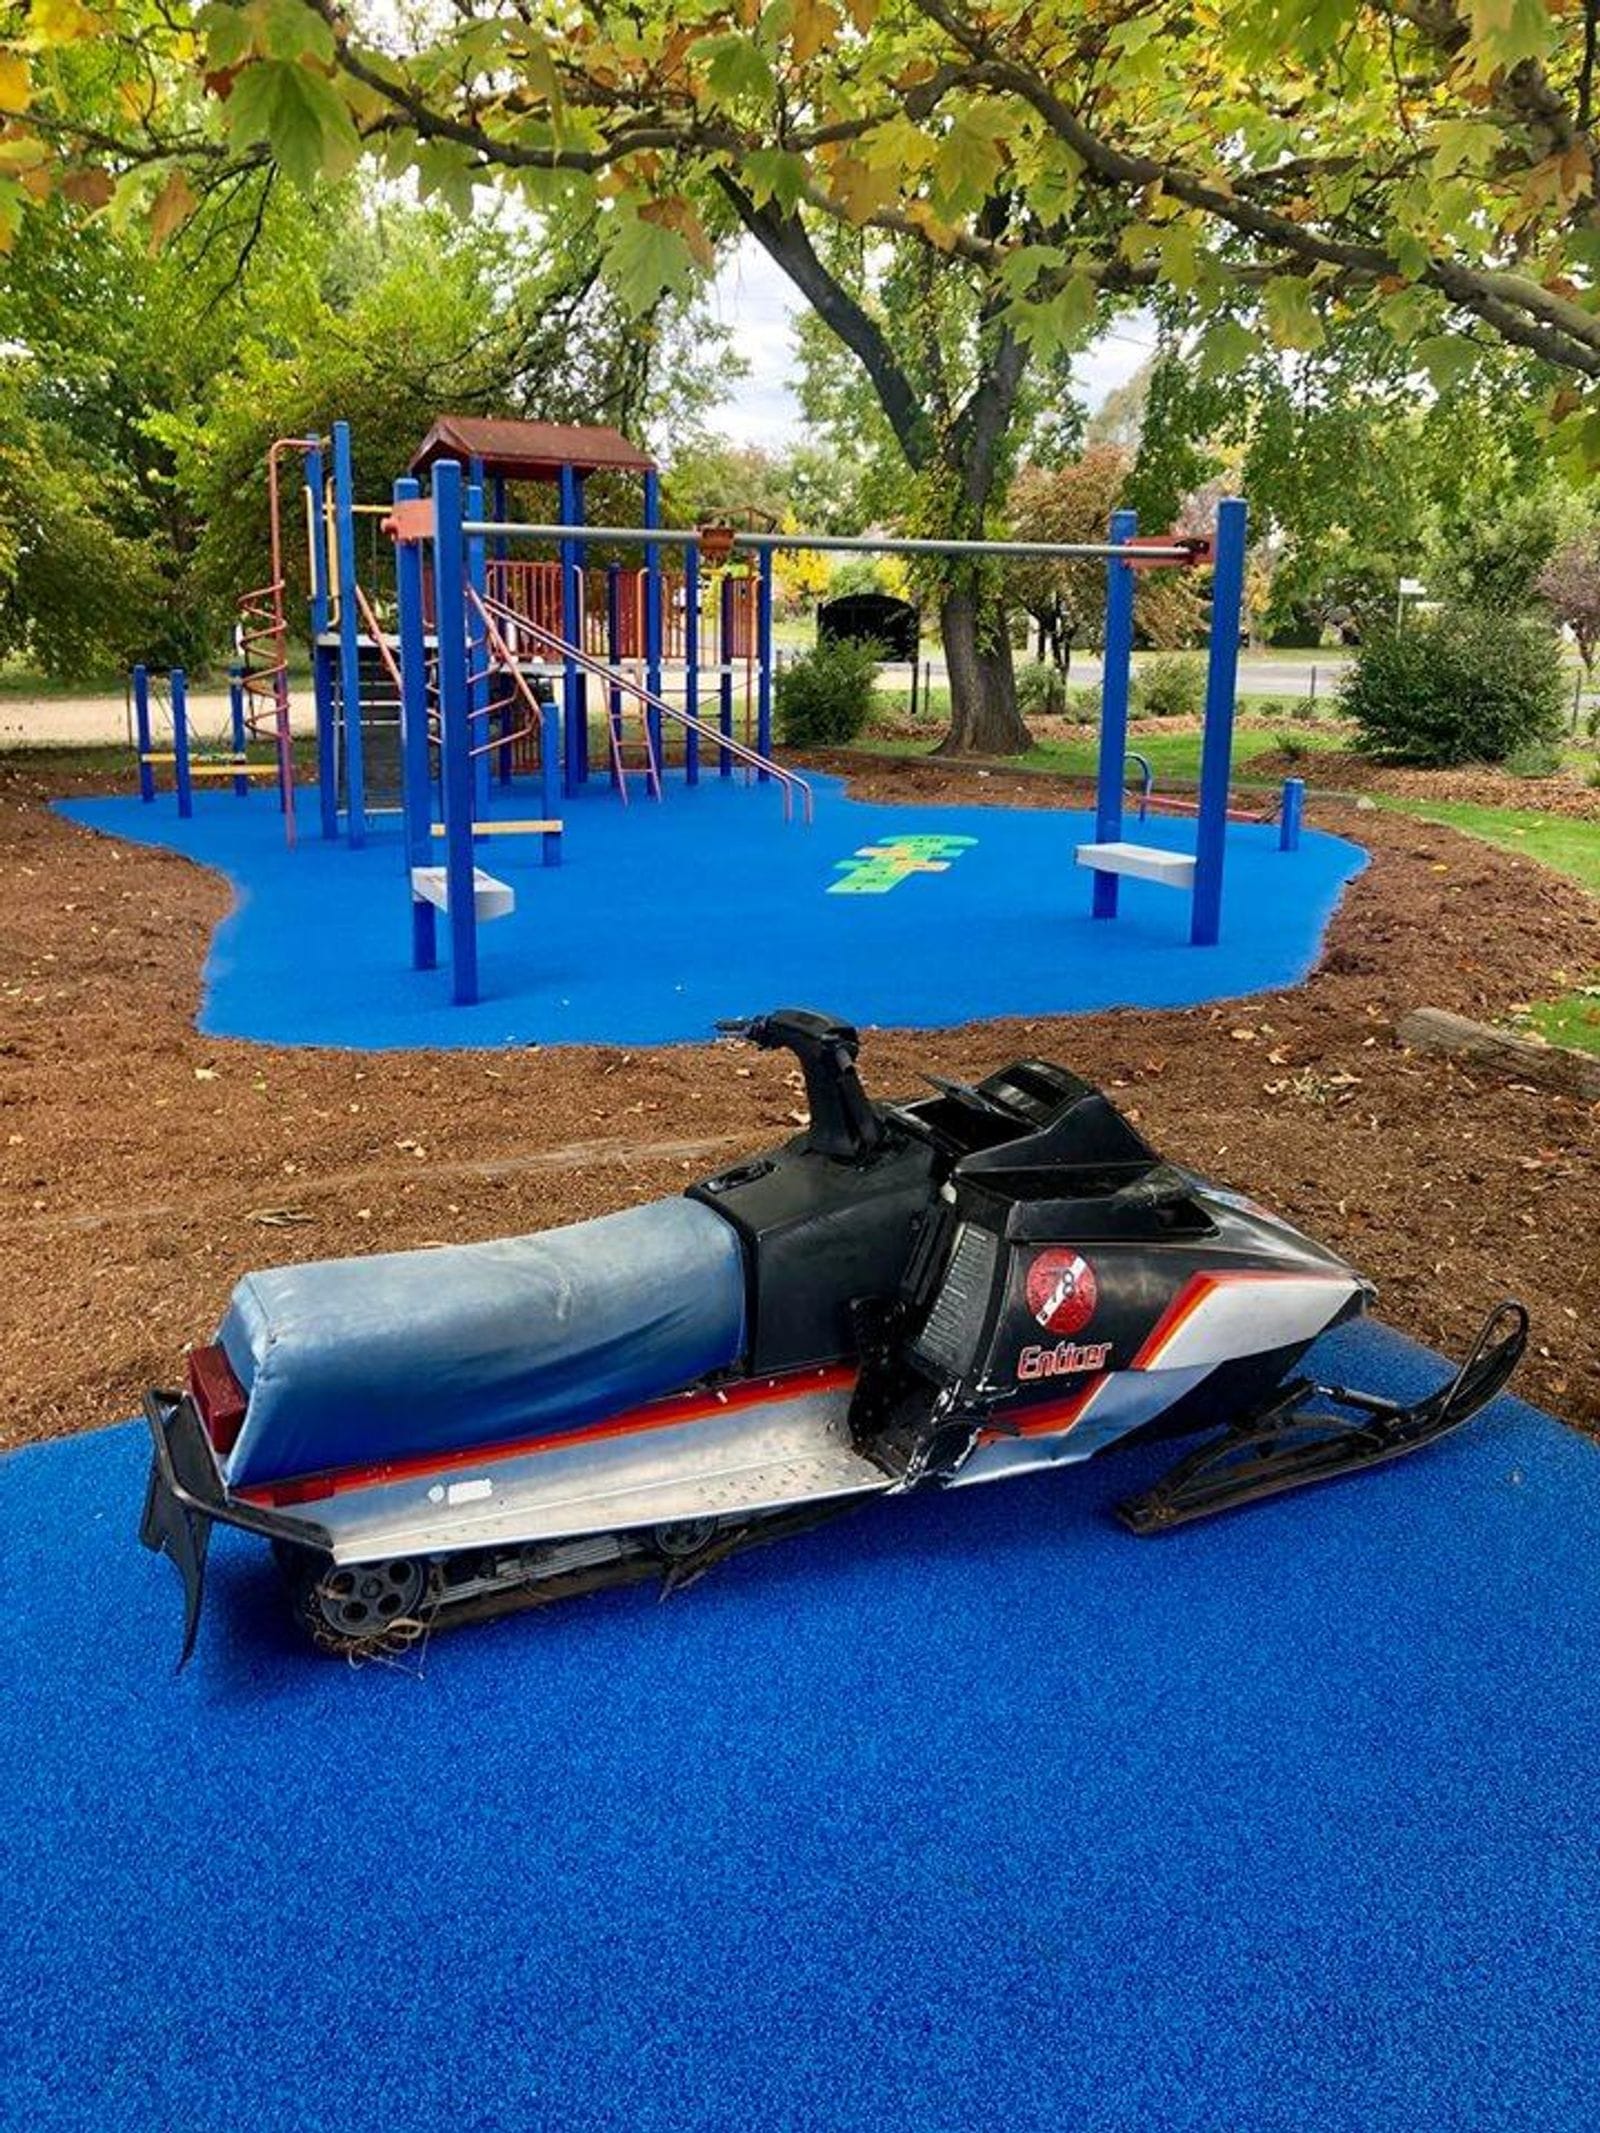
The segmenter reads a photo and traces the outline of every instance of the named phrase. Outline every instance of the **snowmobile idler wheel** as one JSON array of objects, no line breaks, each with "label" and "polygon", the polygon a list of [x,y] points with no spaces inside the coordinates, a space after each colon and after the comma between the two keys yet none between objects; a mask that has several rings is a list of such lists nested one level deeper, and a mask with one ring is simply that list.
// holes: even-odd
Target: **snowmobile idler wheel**
[{"label": "snowmobile idler wheel", "polygon": [[718,1521],[710,1515],[657,1525],[651,1530],[650,1539],[655,1551],[670,1562],[680,1562],[695,1556],[708,1545],[717,1530]]},{"label": "snowmobile idler wheel", "polygon": [[395,1557],[358,1565],[339,1565],[307,1553],[289,1566],[295,1614],[313,1639],[326,1648],[350,1652],[420,1633],[432,1603],[432,1581],[429,1564],[419,1558]]}]

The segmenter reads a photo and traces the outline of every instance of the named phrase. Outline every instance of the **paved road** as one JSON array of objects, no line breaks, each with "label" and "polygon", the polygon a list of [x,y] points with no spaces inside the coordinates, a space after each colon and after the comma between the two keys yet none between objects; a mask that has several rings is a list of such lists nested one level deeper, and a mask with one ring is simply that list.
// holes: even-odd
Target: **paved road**
[{"label": "paved road", "polygon": [[[121,694],[29,699],[22,696],[0,698],[0,750],[22,746],[129,744],[130,738],[126,704]],[[190,696],[191,730],[198,736],[226,737],[229,709],[226,691],[194,690]],[[292,707],[292,725],[295,732],[314,733],[315,727],[309,688],[297,691]]]},{"label": "paved road", "polygon": [[[1241,657],[1238,678],[1239,694],[1249,696],[1304,698],[1311,693],[1314,678],[1317,701],[1331,696],[1339,678],[1351,662],[1349,653],[1330,651],[1284,658]],[[1098,686],[1102,675],[1101,661],[1088,654],[1074,656],[1068,683],[1074,689]],[[879,686],[906,689],[909,685],[909,667],[903,663],[884,667]],[[925,661],[933,686],[942,686],[946,677],[945,662],[938,656]]]}]

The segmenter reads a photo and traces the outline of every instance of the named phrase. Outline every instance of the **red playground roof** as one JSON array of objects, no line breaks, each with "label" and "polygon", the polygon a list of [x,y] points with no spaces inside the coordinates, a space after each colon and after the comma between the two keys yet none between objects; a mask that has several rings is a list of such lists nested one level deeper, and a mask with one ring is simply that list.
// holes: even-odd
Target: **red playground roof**
[{"label": "red playground roof", "polygon": [[612,428],[446,415],[438,417],[411,460],[410,471],[417,474],[443,457],[482,461],[485,474],[515,480],[554,481],[564,466],[586,474],[602,470],[644,473],[655,469],[655,461]]}]

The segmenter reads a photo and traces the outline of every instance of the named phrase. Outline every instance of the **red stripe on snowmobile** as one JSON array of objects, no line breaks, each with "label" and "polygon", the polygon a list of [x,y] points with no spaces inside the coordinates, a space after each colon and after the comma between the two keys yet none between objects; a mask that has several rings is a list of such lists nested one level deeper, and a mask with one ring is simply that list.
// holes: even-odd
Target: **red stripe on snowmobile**
[{"label": "red stripe on snowmobile", "polygon": [[575,1429],[430,1455],[330,1470],[320,1474],[244,1488],[231,1492],[238,1501],[269,1509],[307,1502],[367,1487],[453,1471],[595,1441],[682,1425],[769,1402],[853,1388],[858,1373],[852,1366],[838,1365],[806,1370],[736,1386],[722,1392],[677,1395]]}]

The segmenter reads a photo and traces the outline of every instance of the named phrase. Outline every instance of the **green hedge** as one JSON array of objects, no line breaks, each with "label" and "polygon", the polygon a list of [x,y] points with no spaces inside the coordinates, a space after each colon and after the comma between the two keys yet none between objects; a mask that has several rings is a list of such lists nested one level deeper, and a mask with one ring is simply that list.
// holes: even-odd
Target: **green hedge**
[{"label": "green hedge", "polygon": [[875,641],[846,639],[820,643],[781,668],[775,680],[775,703],[779,736],[786,745],[799,748],[847,744],[858,736],[871,709],[877,669],[884,652]]},{"label": "green hedge", "polygon": [[1553,740],[1561,730],[1566,691],[1557,634],[1542,618],[1456,607],[1407,619],[1402,628],[1383,632],[1364,643],[1339,689],[1340,708],[1359,728],[1359,746],[1382,758],[1435,766],[1499,761],[1526,744]]}]

